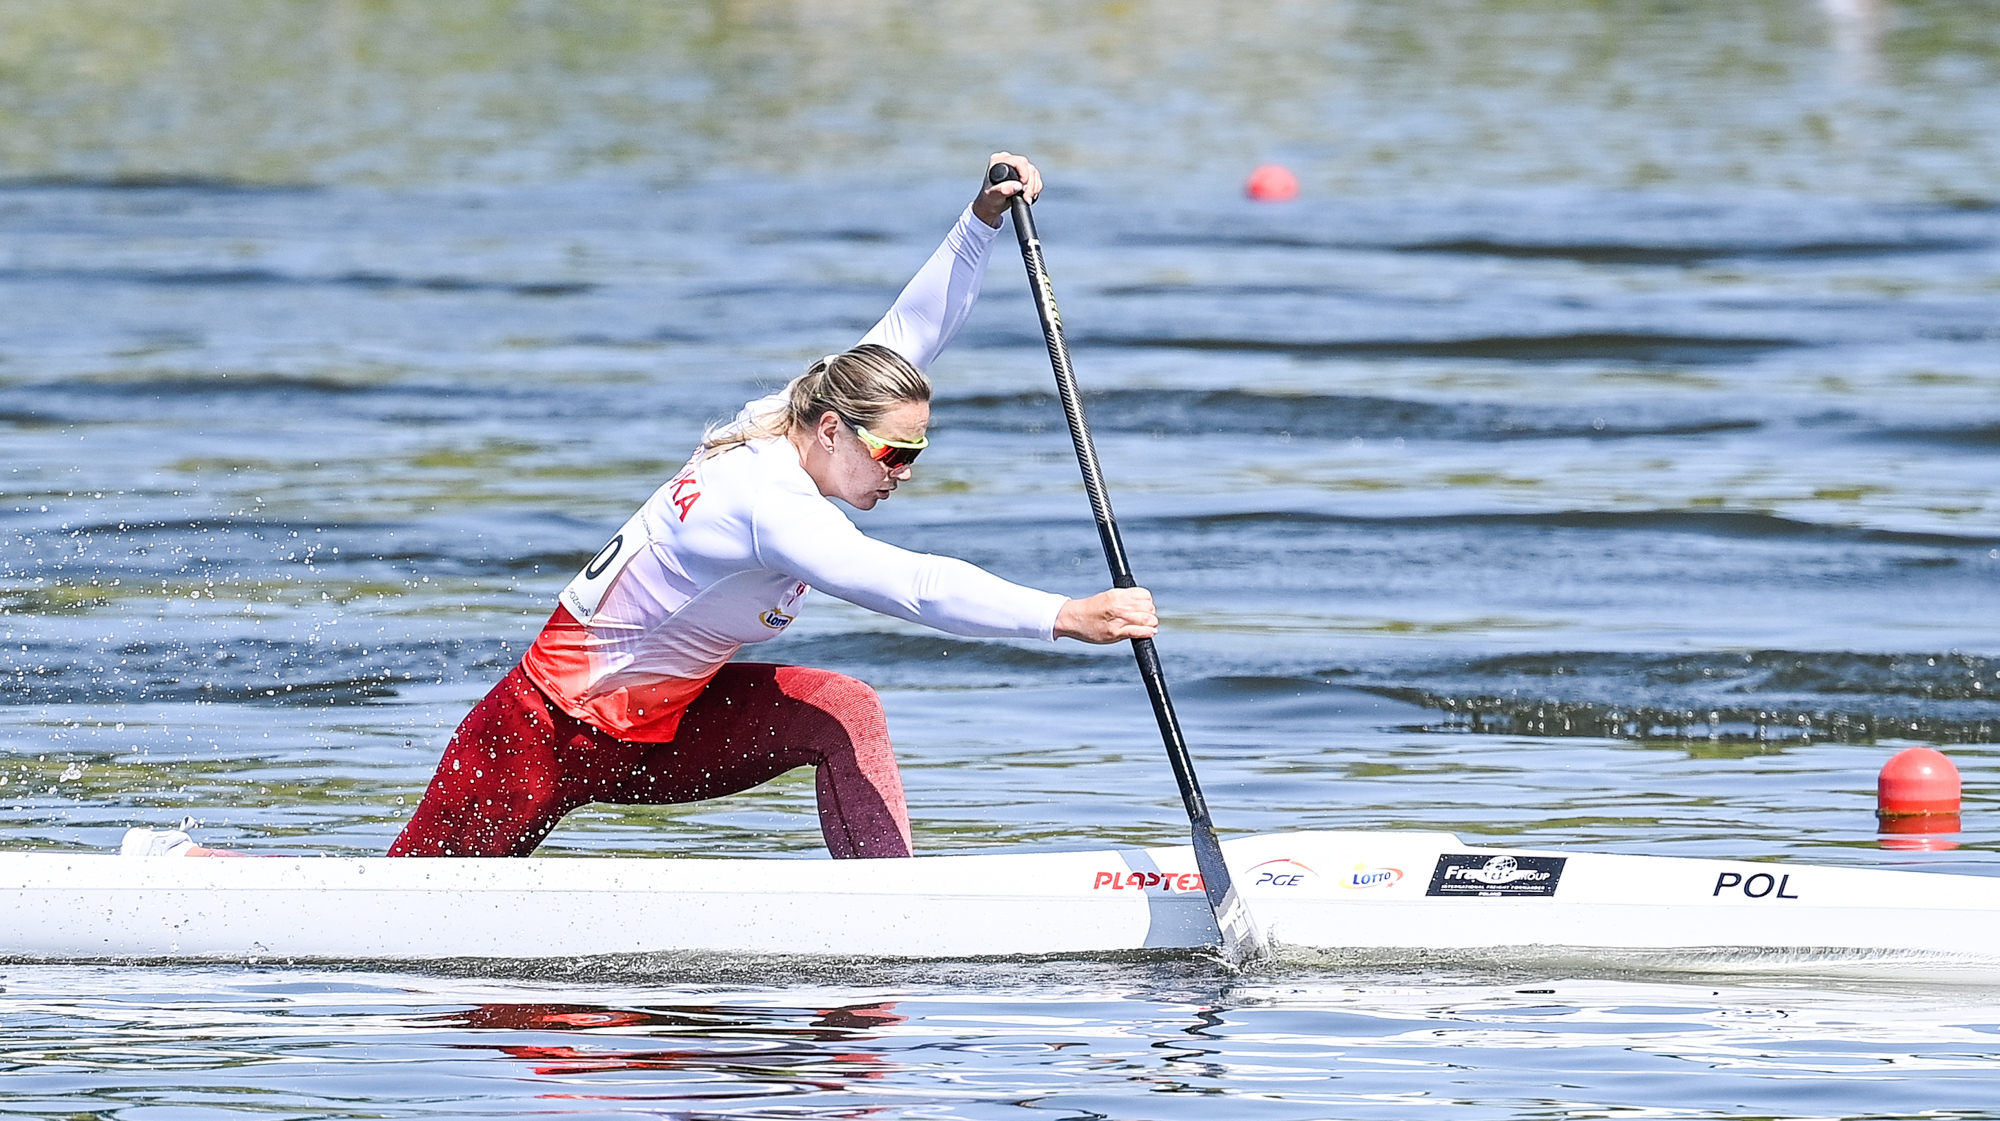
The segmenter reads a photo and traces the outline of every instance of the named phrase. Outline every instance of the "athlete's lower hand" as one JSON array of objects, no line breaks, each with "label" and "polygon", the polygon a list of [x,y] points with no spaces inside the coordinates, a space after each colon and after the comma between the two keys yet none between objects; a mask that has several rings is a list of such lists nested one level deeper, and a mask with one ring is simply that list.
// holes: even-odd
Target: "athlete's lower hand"
[{"label": "athlete's lower hand", "polygon": [[[1012,197],[1025,192],[1025,197],[1032,203],[1042,190],[1042,181],[1039,171],[1026,158],[999,151],[988,158],[989,179],[983,180],[983,188],[972,204],[975,215],[990,227],[999,228],[1001,217],[1009,211]],[[996,184],[990,183],[990,170],[993,165],[1002,163],[1010,164],[1020,174],[1020,182],[1011,180]]]},{"label": "athlete's lower hand", "polygon": [[1089,598],[1067,600],[1059,611],[1055,626],[1055,636],[1076,639],[1095,644],[1106,644],[1136,638],[1150,638],[1157,634],[1159,623],[1151,593],[1145,588],[1110,589]]}]

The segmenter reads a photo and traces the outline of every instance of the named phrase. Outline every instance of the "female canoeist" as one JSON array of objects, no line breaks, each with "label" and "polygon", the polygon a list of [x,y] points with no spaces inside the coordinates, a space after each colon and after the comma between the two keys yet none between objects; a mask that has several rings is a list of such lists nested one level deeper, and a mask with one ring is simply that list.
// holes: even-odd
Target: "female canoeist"
[{"label": "female canoeist", "polygon": [[956,334],[977,299],[992,241],[1014,193],[1039,193],[1041,176],[1027,160],[1000,152],[1022,181],[986,185],[885,316],[853,349],[818,360],[781,392],[748,404],[732,422],[712,428],[687,465],[652,496],[561,593],[554,613],[523,658],[463,720],[392,856],[523,856],[532,851],[567,812],[591,802],[654,804],[688,802],[740,792],[799,766],[816,766],[818,807],[825,843],[835,857],[902,857],[913,851],[904,797],[880,702],[867,684],[824,670],[730,661],[744,645],[775,638],[793,621],[810,587],[889,615],[967,636],[1059,638],[1108,643],[1156,633],[1152,596],[1143,589],[1115,589],[1081,600],[1015,585],[960,560],[907,551],[864,536],[829,499],[866,511],[893,494],[926,444],[931,388],[922,371]]}]

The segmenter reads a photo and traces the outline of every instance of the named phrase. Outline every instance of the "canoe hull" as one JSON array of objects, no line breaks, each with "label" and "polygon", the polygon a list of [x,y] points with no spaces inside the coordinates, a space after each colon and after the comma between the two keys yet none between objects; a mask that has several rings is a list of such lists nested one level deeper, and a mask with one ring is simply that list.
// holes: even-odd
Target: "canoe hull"
[{"label": "canoe hull", "polygon": [[[1217,936],[1188,847],[923,857],[909,860],[667,859],[390,860],[379,858],[180,859],[0,852],[0,957],[71,960],[175,959],[396,960],[571,957],[676,951],[932,958],[1087,953],[1213,945]],[[1318,949],[1480,951],[1534,946],[1608,950],[1884,951],[2000,959],[2000,879],[1914,872],[1470,847],[1445,833],[1296,833],[1237,838],[1224,847],[1243,898],[1281,944]]]}]

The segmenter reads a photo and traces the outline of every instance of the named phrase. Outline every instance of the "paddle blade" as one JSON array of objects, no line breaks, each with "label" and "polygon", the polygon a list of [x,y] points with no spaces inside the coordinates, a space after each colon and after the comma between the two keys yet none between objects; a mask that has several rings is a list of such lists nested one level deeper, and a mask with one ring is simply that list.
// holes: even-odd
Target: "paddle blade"
[{"label": "paddle blade", "polygon": [[1243,903],[1232,885],[1225,894],[1222,902],[1215,909],[1220,932],[1223,958],[1228,965],[1239,969],[1269,956],[1271,952],[1271,945],[1252,913]]},{"label": "paddle blade", "polygon": [[1233,877],[1229,871],[1219,842],[1202,805],[1199,817],[1195,819],[1192,839],[1197,866],[1201,872],[1207,896],[1221,936],[1221,951],[1225,962],[1233,968],[1241,968],[1269,955],[1271,951],[1269,940],[1236,889]]}]

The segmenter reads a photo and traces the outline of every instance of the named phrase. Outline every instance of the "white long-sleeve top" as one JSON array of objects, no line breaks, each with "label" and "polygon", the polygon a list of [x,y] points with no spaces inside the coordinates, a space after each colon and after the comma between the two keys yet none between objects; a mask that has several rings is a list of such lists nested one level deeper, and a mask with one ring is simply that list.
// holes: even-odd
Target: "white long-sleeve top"
[{"label": "white long-sleeve top", "polygon": [[[745,645],[774,638],[790,625],[810,587],[885,614],[967,636],[1051,638],[1062,596],[1010,583],[962,560],[916,553],[868,538],[817,488],[788,439],[776,436],[696,457],[653,495],[563,592],[557,609],[523,659],[523,669],[562,709],[624,739],[645,742],[671,741],[682,713],[710,678]],[[921,369],[930,363],[958,331],[977,299],[995,233],[968,209],[883,318],[862,340],[889,346]],[[746,424],[784,404],[780,393],[747,404],[735,423]]]}]

